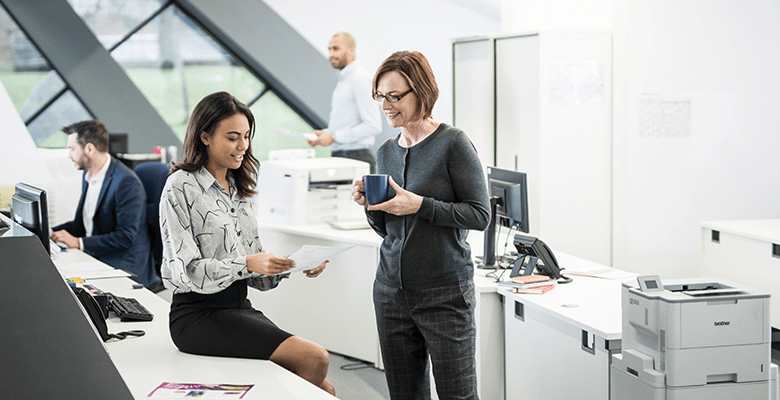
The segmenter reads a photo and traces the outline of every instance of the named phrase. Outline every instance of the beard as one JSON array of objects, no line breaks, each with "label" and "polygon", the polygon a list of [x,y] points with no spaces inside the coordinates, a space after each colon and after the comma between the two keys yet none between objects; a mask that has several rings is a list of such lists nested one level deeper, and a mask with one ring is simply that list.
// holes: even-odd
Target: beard
[{"label": "beard", "polygon": [[339,70],[343,69],[346,65],[345,66],[345,61],[342,59],[331,59],[330,61],[334,69],[339,69]]},{"label": "beard", "polygon": [[88,169],[90,164],[86,161],[88,160],[80,159],[78,160],[73,160],[75,166],[77,170],[83,171]]}]

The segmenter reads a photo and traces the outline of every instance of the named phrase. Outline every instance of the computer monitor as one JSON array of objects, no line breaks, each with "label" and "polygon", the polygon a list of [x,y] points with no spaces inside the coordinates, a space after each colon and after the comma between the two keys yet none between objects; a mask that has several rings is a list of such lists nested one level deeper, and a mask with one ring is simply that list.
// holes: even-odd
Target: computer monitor
[{"label": "computer monitor", "polygon": [[511,170],[507,170],[494,167],[487,167],[487,181],[491,206],[491,220],[484,236],[484,249],[483,264],[479,267],[488,268],[493,267],[496,263],[496,228],[497,224],[518,230],[525,233],[529,232],[527,177],[525,173]]},{"label": "computer monitor", "polygon": [[32,233],[39,237],[48,254],[50,250],[47,195],[45,191],[25,183],[20,182],[15,187],[15,192],[12,198],[12,215],[14,220]]},{"label": "computer monitor", "polygon": [[110,133],[109,138],[108,151],[110,155],[115,156],[118,154],[124,154],[128,153],[128,133]]},{"label": "computer monitor", "polygon": [[[513,270],[513,275],[521,264],[525,269],[524,275],[530,275],[536,268],[537,274],[549,276],[552,279],[558,280],[558,283],[570,283],[571,279],[561,274],[561,269],[553,253],[547,245],[541,240],[535,237],[520,234],[516,234],[513,243],[519,255],[515,270]],[[523,265],[522,260],[528,259]]]}]

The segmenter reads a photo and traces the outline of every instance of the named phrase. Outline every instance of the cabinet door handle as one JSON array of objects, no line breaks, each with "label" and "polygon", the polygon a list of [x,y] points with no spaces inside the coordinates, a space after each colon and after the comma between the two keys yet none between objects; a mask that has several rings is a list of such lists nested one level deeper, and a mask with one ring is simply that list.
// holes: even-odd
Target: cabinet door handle
[{"label": "cabinet door handle", "polygon": [[582,350],[595,355],[595,335],[590,333],[585,330],[582,330]]},{"label": "cabinet door handle", "polygon": [[524,321],[525,320],[524,315],[524,304],[520,302],[515,300],[514,302],[515,304],[514,317],[522,321]]}]

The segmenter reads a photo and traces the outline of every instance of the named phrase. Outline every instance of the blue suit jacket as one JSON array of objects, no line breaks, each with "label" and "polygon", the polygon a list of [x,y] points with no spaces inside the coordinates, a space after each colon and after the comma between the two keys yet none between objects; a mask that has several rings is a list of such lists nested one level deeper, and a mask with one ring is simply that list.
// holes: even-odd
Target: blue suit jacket
[{"label": "blue suit jacket", "polygon": [[133,171],[113,157],[110,157],[110,164],[101,188],[93,221],[93,235],[87,238],[83,220],[83,208],[88,187],[88,182],[82,178],[82,191],[74,220],[53,228],[54,231],[63,229],[76,237],[82,238],[85,252],[111,266],[135,274],[134,280],[147,286],[159,280],[154,271],[150,240],[146,226],[146,195],[141,181]]}]

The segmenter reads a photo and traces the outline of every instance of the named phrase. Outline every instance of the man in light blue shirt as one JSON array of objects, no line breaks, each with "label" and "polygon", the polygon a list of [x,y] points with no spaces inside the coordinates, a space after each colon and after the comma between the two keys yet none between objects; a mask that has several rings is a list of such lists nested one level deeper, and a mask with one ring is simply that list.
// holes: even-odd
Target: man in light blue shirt
[{"label": "man in light blue shirt", "polygon": [[378,102],[373,101],[371,94],[371,83],[372,77],[360,65],[356,60],[355,51],[355,41],[350,34],[341,32],[334,35],[329,44],[329,56],[332,66],[340,71],[337,73],[338,81],[332,97],[332,107],[328,127],[323,130],[315,130],[316,139],[307,141],[313,147],[318,146],[331,146],[332,156],[350,158],[368,162],[371,167],[371,173],[375,173],[376,159],[370,148],[375,142],[374,136],[380,133],[382,128]]}]

